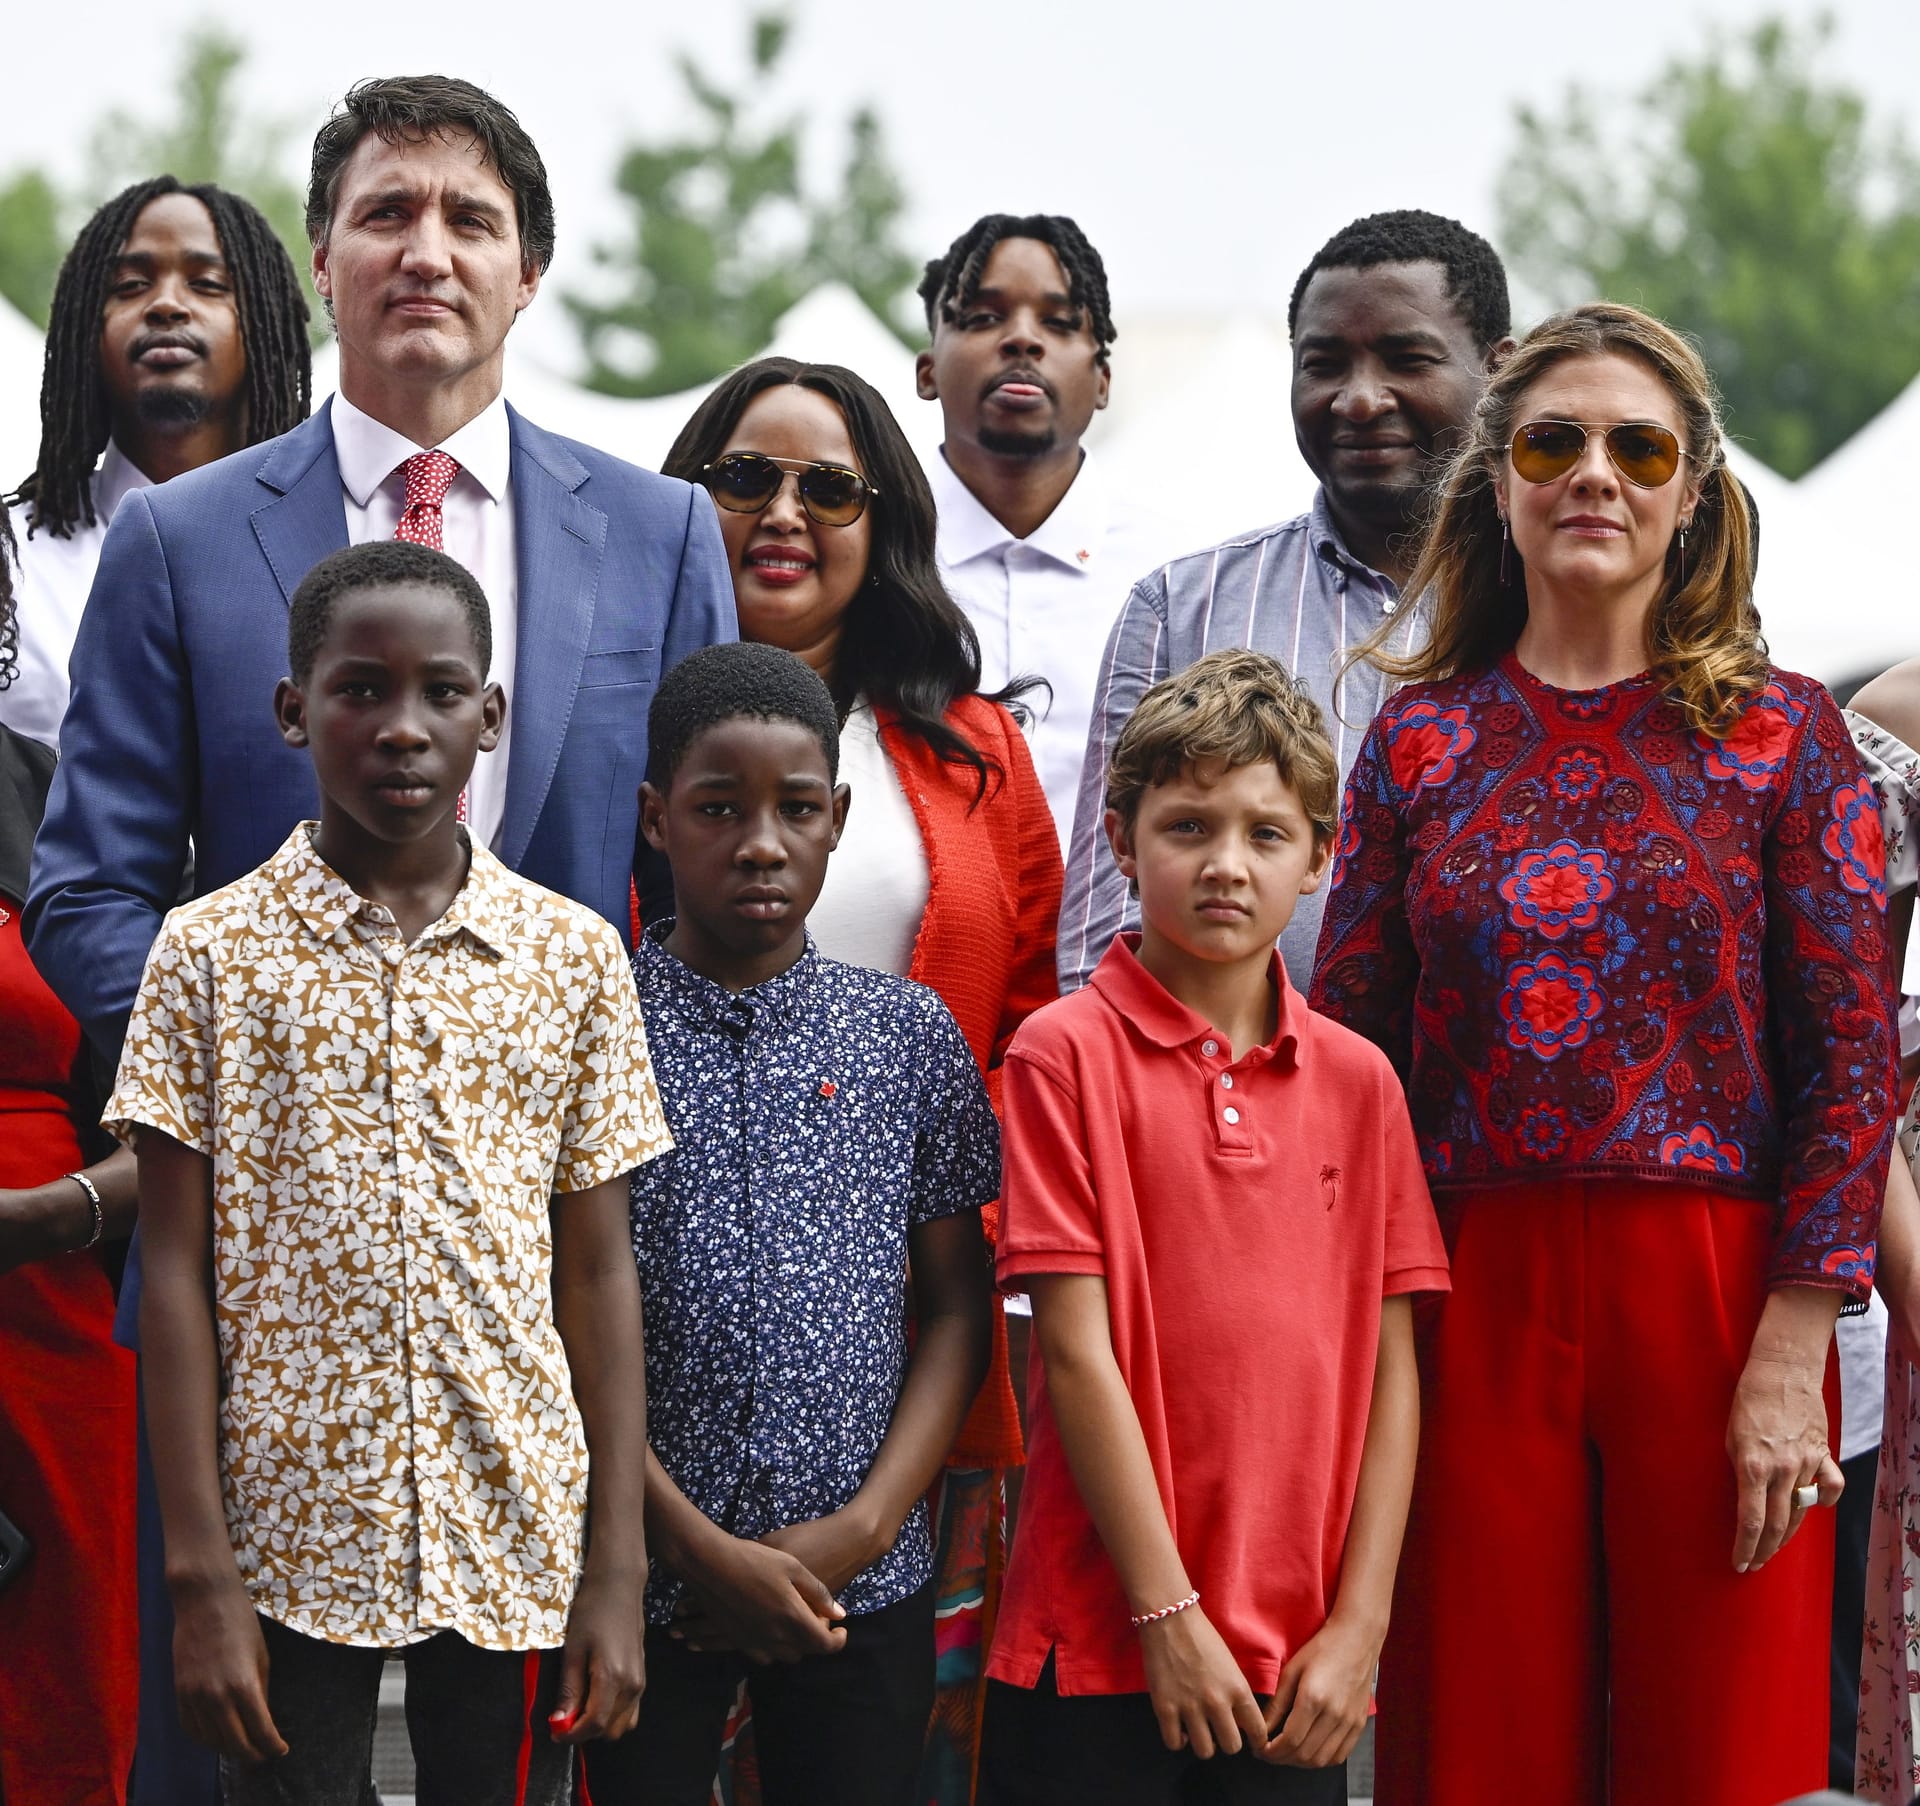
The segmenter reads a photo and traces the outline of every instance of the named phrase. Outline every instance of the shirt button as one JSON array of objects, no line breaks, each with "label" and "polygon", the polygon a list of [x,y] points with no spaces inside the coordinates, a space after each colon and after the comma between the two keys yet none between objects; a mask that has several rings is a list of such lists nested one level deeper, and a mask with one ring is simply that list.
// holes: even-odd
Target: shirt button
[{"label": "shirt button", "polygon": [[1218,1045],[1216,1041],[1209,1039],[1202,1043],[1203,1054],[1209,1057],[1215,1056],[1218,1052]]},{"label": "shirt button", "polygon": [[1220,1082],[1222,1087],[1229,1090],[1233,1088],[1234,1082],[1232,1075],[1229,1073],[1221,1076]]},{"label": "shirt button", "polygon": [[1224,1119],[1229,1125],[1237,1124],[1240,1120],[1240,1114],[1236,1108],[1229,1106],[1223,1112]]}]

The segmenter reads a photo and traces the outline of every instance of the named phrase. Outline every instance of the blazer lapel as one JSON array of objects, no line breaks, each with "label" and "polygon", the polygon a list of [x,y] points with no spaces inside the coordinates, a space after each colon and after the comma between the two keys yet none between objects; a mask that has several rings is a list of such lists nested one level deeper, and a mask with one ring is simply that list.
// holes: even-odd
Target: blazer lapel
[{"label": "blazer lapel", "polygon": [[546,800],[570,719],[590,638],[608,530],[607,516],[575,493],[591,473],[562,443],[509,409],[512,442],[511,483],[516,545],[517,619],[515,694],[509,700],[512,727],[505,810],[498,853],[506,865],[518,870]]},{"label": "blazer lapel", "polygon": [[275,442],[255,476],[269,496],[251,515],[253,529],[287,603],[303,577],[320,559],[346,547],[348,540],[341,483],[331,427],[331,397],[319,412]]}]

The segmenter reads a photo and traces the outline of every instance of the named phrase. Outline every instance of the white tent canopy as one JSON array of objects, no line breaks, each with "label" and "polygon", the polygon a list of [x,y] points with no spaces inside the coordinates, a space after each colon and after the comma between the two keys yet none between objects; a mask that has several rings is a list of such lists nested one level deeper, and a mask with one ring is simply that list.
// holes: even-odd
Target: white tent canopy
[{"label": "white tent canopy", "polygon": [[[1299,513],[1311,499],[1314,481],[1295,444],[1290,411],[1290,354],[1282,324],[1261,317],[1151,316],[1125,321],[1114,355],[1113,401],[1088,436],[1115,492],[1191,528],[1196,546]],[[1913,560],[1875,552],[1911,505],[1908,490],[1920,465],[1920,381],[1801,483],[1788,482],[1736,448],[1731,463],[1757,499],[1762,522],[1762,558],[1756,598],[1776,661],[1838,685],[1920,652]],[[769,351],[804,361],[842,363],[863,375],[886,399],[923,463],[938,455],[940,413],[915,394],[913,354],[845,286],[829,285],[810,293],[778,322]],[[655,468],[710,386],[651,400],[620,400],[591,392],[518,351],[509,351],[507,389],[516,406],[541,426]],[[29,322],[0,301],[0,483],[10,486],[31,467],[37,446],[42,339]],[[316,401],[336,387],[338,353],[329,344],[315,358]]]}]

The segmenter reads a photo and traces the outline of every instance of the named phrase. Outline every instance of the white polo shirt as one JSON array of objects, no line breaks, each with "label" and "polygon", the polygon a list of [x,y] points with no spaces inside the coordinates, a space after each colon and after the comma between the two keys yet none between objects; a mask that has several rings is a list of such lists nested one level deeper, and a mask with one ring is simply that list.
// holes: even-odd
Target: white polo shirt
[{"label": "white polo shirt", "polygon": [[1110,494],[1091,456],[1083,452],[1079,474],[1047,520],[1026,539],[1018,539],[973,495],[940,454],[928,472],[938,512],[937,556],[948,590],[970,618],[980,639],[983,690],[995,692],[1015,676],[1040,675],[1053,687],[1050,706],[1043,691],[1028,698],[1039,717],[1028,731],[1036,767],[1054,817],[1064,855],[1071,829],[1103,645],[1134,583],[1168,559],[1197,547],[1201,538],[1164,517]]},{"label": "white polo shirt", "polygon": [[58,538],[42,526],[28,538],[28,504],[16,505],[9,513],[19,561],[15,577],[18,632],[18,674],[11,685],[0,690],[0,720],[13,731],[57,747],[59,729],[69,698],[69,663],[80,620],[91,591],[106,531],[122,499],[134,490],[151,486],[151,481],[110,441],[91,481],[95,524],[79,526],[70,538]]}]

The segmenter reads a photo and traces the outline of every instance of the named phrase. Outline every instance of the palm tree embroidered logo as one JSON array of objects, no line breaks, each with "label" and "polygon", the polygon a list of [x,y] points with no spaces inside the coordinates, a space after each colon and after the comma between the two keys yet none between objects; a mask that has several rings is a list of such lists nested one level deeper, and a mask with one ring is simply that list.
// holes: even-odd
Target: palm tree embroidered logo
[{"label": "palm tree embroidered logo", "polygon": [[1338,1202],[1341,1168],[1336,1165],[1322,1165],[1319,1174],[1319,1179],[1325,1200],[1325,1208],[1329,1213]]}]

